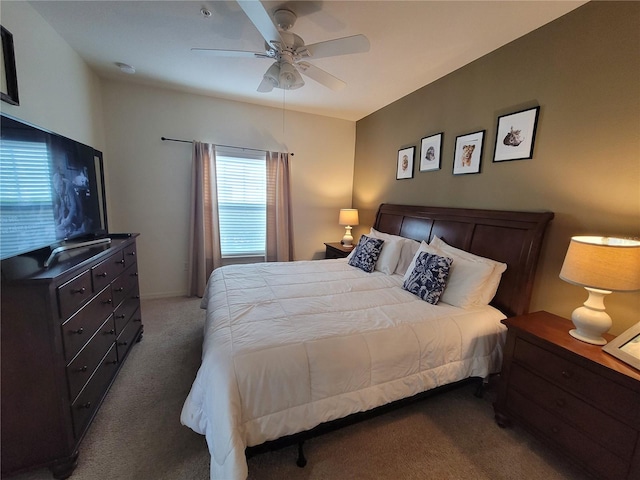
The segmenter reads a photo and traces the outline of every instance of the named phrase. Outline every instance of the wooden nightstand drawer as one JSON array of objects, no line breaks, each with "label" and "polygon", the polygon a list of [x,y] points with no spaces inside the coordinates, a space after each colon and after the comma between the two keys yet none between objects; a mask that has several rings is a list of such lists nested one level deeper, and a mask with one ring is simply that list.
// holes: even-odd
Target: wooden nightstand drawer
[{"label": "wooden nightstand drawer", "polygon": [[339,242],[335,242],[331,243],[325,243],[326,248],[325,255],[325,259],[333,259],[344,258],[348,256],[352,252],[355,247],[346,247]]},{"label": "wooden nightstand drawer", "polygon": [[529,424],[550,441],[560,447],[590,469],[596,472],[599,478],[615,480],[626,478],[628,471],[628,463],[603,447],[592,439],[566,423],[561,419],[553,415],[515,390],[511,390],[507,399],[511,410],[521,418],[526,418]]},{"label": "wooden nightstand drawer", "polygon": [[632,458],[637,437],[637,432],[632,428],[597,409],[582,400],[559,388],[517,364],[513,364],[510,379],[513,388],[551,413],[565,420],[589,436],[605,448],[627,460]]},{"label": "wooden nightstand drawer", "polygon": [[620,418],[629,419],[629,415],[636,416],[632,421],[637,421],[637,411],[639,407],[637,394],[626,388],[549,351],[520,338],[515,342],[514,360],[525,365],[531,370],[538,373],[561,387],[581,396],[585,396],[600,408],[616,415]]}]

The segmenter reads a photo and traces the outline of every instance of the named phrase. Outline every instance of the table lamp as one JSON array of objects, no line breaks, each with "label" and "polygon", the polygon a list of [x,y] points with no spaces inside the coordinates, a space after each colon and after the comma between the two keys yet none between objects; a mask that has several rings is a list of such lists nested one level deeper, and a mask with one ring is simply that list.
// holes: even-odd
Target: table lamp
[{"label": "table lamp", "polygon": [[345,247],[352,247],[353,238],[351,234],[352,226],[359,224],[358,211],[357,209],[341,209],[339,216],[339,224],[345,226],[345,234],[341,242]]},{"label": "table lamp", "polygon": [[588,293],[588,299],[584,304],[573,311],[571,319],[576,328],[569,332],[573,337],[585,342],[598,345],[604,345],[608,342],[601,336],[612,327],[611,317],[605,312],[604,297],[613,292],[627,292],[640,290],[640,241],[628,239],[594,236],[572,236],[559,277],[565,281],[584,287]]}]

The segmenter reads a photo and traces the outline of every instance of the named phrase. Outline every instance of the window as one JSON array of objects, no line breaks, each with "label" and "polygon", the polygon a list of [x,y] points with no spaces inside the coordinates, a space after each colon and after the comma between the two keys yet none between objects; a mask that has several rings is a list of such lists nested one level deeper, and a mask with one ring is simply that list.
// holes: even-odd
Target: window
[{"label": "window", "polygon": [[216,167],[221,254],[223,258],[236,257],[266,257],[266,156],[264,152],[249,152],[238,149],[222,147],[216,147]]},{"label": "window", "polygon": [[0,143],[0,208],[2,212],[3,224],[1,224],[0,258],[31,250],[53,242],[56,238],[54,225],[51,220],[53,216],[53,206],[49,154],[46,142],[24,141],[4,139]]}]

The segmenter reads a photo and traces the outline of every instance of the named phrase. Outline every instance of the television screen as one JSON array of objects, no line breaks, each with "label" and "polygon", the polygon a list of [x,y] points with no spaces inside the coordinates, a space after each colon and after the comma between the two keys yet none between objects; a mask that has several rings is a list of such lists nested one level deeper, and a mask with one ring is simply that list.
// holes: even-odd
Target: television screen
[{"label": "television screen", "polygon": [[97,238],[107,233],[103,189],[102,161],[100,153],[86,145],[28,124],[3,114],[1,118],[0,137],[0,259],[6,258],[70,240],[82,238]]}]

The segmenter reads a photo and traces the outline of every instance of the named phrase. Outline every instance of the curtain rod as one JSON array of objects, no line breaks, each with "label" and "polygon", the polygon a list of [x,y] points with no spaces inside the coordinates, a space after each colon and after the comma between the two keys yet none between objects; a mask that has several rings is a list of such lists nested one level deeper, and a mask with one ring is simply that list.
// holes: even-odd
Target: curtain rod
[{"label": "curtain rod", "polygon": [[[214,145],[218,146],[232,148],[236,148],[244,150],[260,151],[263,152],[266,150],[257,149],[246,147],[239,147],[230,145],[216,144]],[[185,143],[192,143],[192,141],[177,139],[170,138],[162,136],[161,139],[163,141],[171,141]],[[289,153],[289,155],[294,156],[294,153]]]}]

